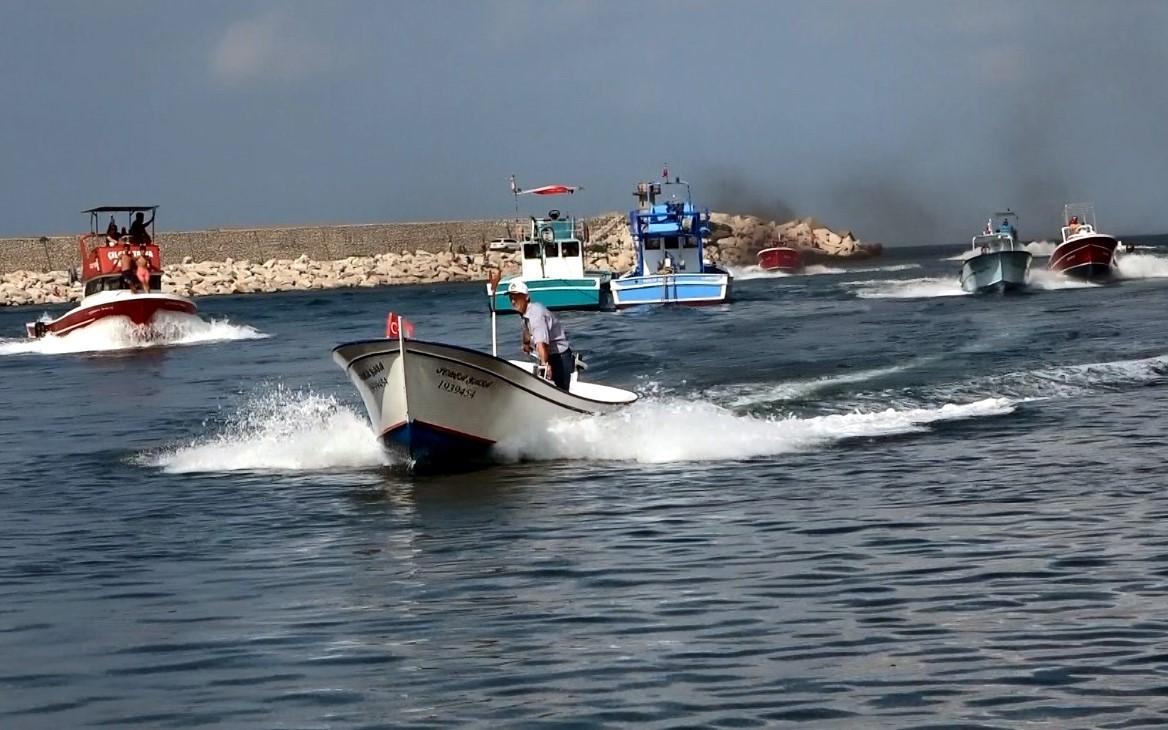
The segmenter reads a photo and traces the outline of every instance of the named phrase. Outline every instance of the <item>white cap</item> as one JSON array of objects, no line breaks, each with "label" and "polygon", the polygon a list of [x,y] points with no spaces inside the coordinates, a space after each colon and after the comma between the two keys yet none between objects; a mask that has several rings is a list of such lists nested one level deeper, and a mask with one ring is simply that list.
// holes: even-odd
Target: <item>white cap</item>
[{"label": "white cap", "polygon": [[529,290],[526,284],[522,280],[516,279],[512,279],[509,283],[507,289],[507,294],[510,295],[517,294],[527,296],[529,296]]}]

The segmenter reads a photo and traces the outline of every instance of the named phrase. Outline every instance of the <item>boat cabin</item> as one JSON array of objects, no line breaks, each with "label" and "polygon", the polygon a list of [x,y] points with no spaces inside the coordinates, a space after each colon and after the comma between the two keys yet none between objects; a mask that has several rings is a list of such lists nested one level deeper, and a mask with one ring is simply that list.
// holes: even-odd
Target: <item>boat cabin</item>
[{"label": "boat cabin", "polygon": [[1018,250],[1022,250],[1023,247],[1019,245],[1015,239],[1007,232],[995,232],[991,233],[984,233],[974,237],[972,241],[972,249],[975,254],[987,254],[992,252]]},{"label": "boat cabin", "polygon": [[[689,184],[677,178],[672,182],[638,183],[635,195],[638,200],[638,208],[629,214],[630,229],[638,249],[638,274],[643,275],[689,273],[702,273],[704,269],[703,234],[708,234],[709,213],[698,212],[691,202]],[[657,203],[658,197],[662,195],[663,187],[673,187],[675,191],[668,202]]]},{"label": "boat cabin", "polygon": [[[121,260],[123,255],[129,255],[133,260],[133,269],[137,270],[139,258],[144,258],[150,270],[150,291],[161,290],[162,263],[159,248],[154,239],[154,218],[157,205],[145,206],[103,206],[83,211],[90,214],[90,232],[79,238],[81,261],[81,276],[84,297],[102,291],[129,288],[122,280]],[[102,221],[108,213],[109,223],[103,226]],[[118,223],[119,214],[124,218],[124,225]],[[145,221],[146,213],[151,217]]]},{"label": "boat cabin", "polygon": [[583,244],[588,238],[587,226],[581,221],[562,214],[559,210],[554,209],[549,211],[546,217],[531,217],[528,231],[523,236],[520,247],[522,255],[522,279],[526,281],[541,279],[582,278],[584,274]]}]

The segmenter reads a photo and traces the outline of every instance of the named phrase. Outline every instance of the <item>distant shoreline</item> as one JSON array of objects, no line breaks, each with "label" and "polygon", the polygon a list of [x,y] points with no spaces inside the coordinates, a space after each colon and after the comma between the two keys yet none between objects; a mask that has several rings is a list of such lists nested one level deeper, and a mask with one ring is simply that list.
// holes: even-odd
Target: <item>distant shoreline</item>
[{"label": "distant shoreline", "polygon": [[[162,249],[164,290],[192,297],[250,293],[486,280],[489,268],[501,267],[506,274],[520,271],[518,254],[486,252],[487,241],[513,235],[516,219],[307,227],[279,227],[158,233],[157,240]],[[751,265],[758,249],[781,242],[801,248],[811,261],[867,258],[880,255],[880,246],[857,242],[849,232],[836,233],[811,218],[779,224],[754,217],[712,214],[712,228],[707,253],[714,262],[732,265]],[[80,298],[80,285],[70,281],[69,271],[79,264],[78,238],[69,237],[0,240],[0,306],[65,303]],[[587,219],[592,234],[585,262],[587,268],[623,273],[634,265],[633,245],[624,214],[615,213]]]}]

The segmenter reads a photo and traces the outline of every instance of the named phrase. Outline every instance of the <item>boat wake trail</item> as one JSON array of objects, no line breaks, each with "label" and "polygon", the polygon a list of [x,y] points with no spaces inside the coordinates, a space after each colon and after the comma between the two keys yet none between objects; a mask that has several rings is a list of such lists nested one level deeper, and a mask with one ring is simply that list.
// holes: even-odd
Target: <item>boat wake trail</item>
[{"label": "boat wake trail", "polygon": [[700,396],[727,408],[744,409],[764,405],[805,400],[817,394],[856,384],[889,377],[939,360],[941,356],[930,356],[920,358],[901,364],[879,368],[857,370],[844,373],[776,383],[749,383],[721,386],[704,391]]},{"label": "boat wake trail", "polygon": [[747,266],[730,266],[726,269],[731,273],[735,280],[741,281],[757,279],[781,279],[790,277],[796,275],[790,273],[779,271],[768,271],[764,270],[757,265],[749,265]]},{"label": "boat wake trail", "polygon": [[615,413],[560,422],[541,433],[522,434],[495,447],[502,459],[562,459],[607,460],[653,463],[730,460],[777,455],[811,450],[846,439],[924,432],[933,423],[1000,415],[1012,412],[1015,406],[1008,399],[992,398],[963,405],[825,415],[806,418],[744,416],[709,402],[674,398],[644,400]]},{"label": "boat wake trail", "polygon": [[215,426],[214,434],[161,452],[141,457],[139,463],[171,473],[250,471],[311,471],[338,468],[367,468],[391,464],[390,458],[381,448],[365,417],[334,399],[309,392],[288,390],[277,387],[252,398],[225,421]]},{"label": "boat wake trail", "polygon": [[960,382],[855,393],[834,403],[820,405],[839,411],[877,407],[916,408],[940,402],[959,402],[990,398],[1007,398],[1014,402],[1024,402],[1081,397],[1102,392],[1116,392],[1157,382],[1168,378],[1168,355],[1154,357],[1098,363],[1056,366],[982,377]]},{"label": "boat wake trail", "polygon": [[793,274],[780,271],[765,271],[757,265],[737,266],[731,266],[727,268],[735,279],[742,281],[756,279],[782,279],[794,276],[836,275],[845,274],[891,272],[921,268],[919,264],[911,263],[873,267],[853,268],[841,268],[818,264],[807,265],[801,274]]},{"label": "boat wake trail", "polygon": [[152,325],[144,327],[136,326],[124,317],[108,317],[64,336],[48,335],[39,339],[17,338],[0,338],[0,355],[25,354],[60,354],[138,349],[150,347],[184,345],[240,340],[262,339],[269,336],[249,326],[233,324],[225,320],[204,320],[194,315],[166,312],[157,314]]},{"label": "boat wake trail", "polygon": [[1026,244],[1025,247],[1035,258],[1042,258],[1049,257],[1054,251],[1059,242],[1043,240],[1044,241],[1034,241]]},{"label": "boat wake trail", "polygon": [[857,297],[872,299],[897,299],[930,298],[956,296],[963,296],[969,294],[961,288],[958,278],[955,276],[951,278],[923,278],[896,280],[871,280],[848,282],[846,286],[853,288]]},{"label": "boat wake trail", "polygon": [[1091,288],[1102,286],[1098,283],[1071,278],[1062,273],[1043,268],[1032,268],[1030,284],[1033,289],[1046,290]]},{"label": "boat wake trail", "polygon": [[1127,279],[1168,278],[1168,258],[1147,254],[1133,254],[1119,255],[1116,261],[1120,277]]},{"label": "boat wake trail", "polygon": [[1075,397],[1098,392],[1115,391],[1164,379],[1168,374],[1168,355],[1139,359],[1057,366],[988,377],[965,384],[957,384],[934,389],[928,396],[932,398],[975,397],[993,394],[1021,400],[1034,400]]}]

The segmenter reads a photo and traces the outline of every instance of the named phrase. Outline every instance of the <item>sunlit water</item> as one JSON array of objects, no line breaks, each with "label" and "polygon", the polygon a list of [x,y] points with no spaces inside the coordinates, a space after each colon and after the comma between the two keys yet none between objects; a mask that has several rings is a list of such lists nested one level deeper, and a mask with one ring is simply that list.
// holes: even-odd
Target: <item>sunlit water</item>
[{"label": "sunlit water", "polygon": [[[490,330],[480,283],[204,299],[200,319],[176,321],[162,340],[143,341],[118,323],[42,343],[20,340],[23,324],[50,308],[0,311],[0,438],[0,728],[142,727],[318,728],[479,727],[677,727],[1116,728],[1161,726],[1165,722],[1168,538],[1163,451],[1168,368],[1168,253],[1150,240],[1120,260],[1121,281],[1086,287],[1035,267],[1035,287],[1019,296],[970,296],[957,286],[959,247],[888,251],[883,259],[783,276],[740,270],[734,305],[563,315],[574,345],[589,355],[588,378],[640,391],[637,405],[605,417],[572,419],[501,444],[498,467],[455,477],[414,477],[380,451],[355,391],[329,357],[335,343],[380,335],[390,309],[413,320],[418,337],[488,349]],[[500,341],[511,354],[518,343],[517,319],[502,317]]]}]

